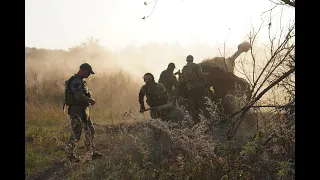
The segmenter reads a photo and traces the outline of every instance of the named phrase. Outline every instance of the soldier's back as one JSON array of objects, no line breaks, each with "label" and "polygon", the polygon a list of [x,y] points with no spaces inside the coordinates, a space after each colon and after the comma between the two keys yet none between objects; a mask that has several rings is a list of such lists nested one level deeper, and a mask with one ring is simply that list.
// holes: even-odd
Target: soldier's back
[{"label": "soldier's back", "polygon": [[205,83],[201,81],[200,77],[198,73],[199,67],[201,70],[201,67],[197,64],[193,63],[189,63],[183,67],[182,71],[182,75],[183,75],[187,85],[188,89],[191,89],[199,87],[205,86]]}]

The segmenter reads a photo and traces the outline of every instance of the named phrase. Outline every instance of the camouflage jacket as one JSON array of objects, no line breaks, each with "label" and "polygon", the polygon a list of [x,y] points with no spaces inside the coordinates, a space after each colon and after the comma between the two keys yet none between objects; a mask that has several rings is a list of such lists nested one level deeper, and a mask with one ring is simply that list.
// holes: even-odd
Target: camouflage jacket
[{"label": "camouflage jacket", "polygon": [[164,70],[160,75],[160,77],[158,83],[160,83],[164,86],[165,90],[169,93],[171,93],[173,89],[173,87],[177,88],[178,83],[177,78],[172,74],[174,73],[170,73],[168,70]]},{"label": "camouflage jacket", "polygon": [[182,70],[182,82],[186,82],[188,89],[192,89],[197,87],[201,87],[206,85],[206,80],[203,73],[201,68],[198,64],[192,63],[186,63],[188,64],[184,66]]},{"label": "camouflage jacket", "polygon": [[147,85],[146,84],[142,86],[139,92],[139,101],[140,105],[144,107],[144,96],[146,96],[146,100],[147,104],[151,107],[154,107],[162,105],[167,103],[168,97],[168,96],[163,85],[159,83],[155,83],[154,81],[154,83]]},{"label": "camouflage jacket", "polygon": [[91,97],[91,93],[88,88],[87,83],[81,77],[76,74],[69,79],[70,80],[65,81],[65,104],[69,106],[78,106],[85,107],[89,106],[89,100]]}]

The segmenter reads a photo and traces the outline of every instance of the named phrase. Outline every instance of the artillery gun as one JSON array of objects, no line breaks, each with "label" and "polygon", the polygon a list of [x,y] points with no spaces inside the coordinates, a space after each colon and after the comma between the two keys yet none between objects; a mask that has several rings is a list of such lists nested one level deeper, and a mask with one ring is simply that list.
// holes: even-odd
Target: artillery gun
[{"label": "artillery gun", "polygon": [[[251,47],[250,43],[244,42],[238,45],[238,50],[231,56],[227,58],[223,57],[215,57],[211,59],[207,59],[202,61],[203,62],[198,63],[202,70],[205,76],[207,82],[207,86],[209,93],[209,98],[215,102],[221,100],[223,109],[226,114],[232,114],[235,110],[234,106],[238,103],[234,101],[234,95],[238,94],[246,96],[246,100],[249,100],[251,96],[250,84],[246,80],[235,75],[234,72],[235,61],[239,56],[242,52],[247,52]],[[180,83],[181,75],[180,71],[177,72],[179,79],[178,96],[185,98],[187,98],[187,88],[185,83]]]}]

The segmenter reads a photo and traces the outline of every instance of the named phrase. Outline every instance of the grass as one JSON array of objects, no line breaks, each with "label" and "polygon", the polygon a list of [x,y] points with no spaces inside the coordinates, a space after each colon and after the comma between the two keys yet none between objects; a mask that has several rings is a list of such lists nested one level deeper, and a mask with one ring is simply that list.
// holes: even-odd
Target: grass
[{"label": "grass", "polygon": [[[279,115],[275,116],[269,114],[266,118],[259,116],[258,130],[255,138],[226,141],[217,139],[215,135],[220,131],[215,127],[208,131],[208,126],[219,120],[218,118],[202,119],[201,123],[195,125],[186,115],[184,120],[178,124],[156,120],[149,120],[149,116],[138,113],[139,107],[137,97],[140,85],[126,73],[122,71],[116,71],[97,74],[89,78],[88,83],[93,96],[98,101],[90,110],[96,130],[95,142],[98,150],[107,156],[108,158],[74,166],[67,163],[64,164],[68,170],[63,172],[57,179],[173,179],[294,179],[294,169],[287,160],[294,158],[295,150],[294,138],[295,128],[294,124]],[[62,111],[63,93],[63,86],[64,80],[68,79],[71,74],[49,74],[53,72],[62,72],[71,71],[66,67],[55,67],[53,62],[48,71],[42,68],[43,74],[35,70],[40,61],[29,56],[26,73],[25,125],[26,145],[25,154],[25,170],[27,179],[41,176],[47,169],[52,169],[55,164],[66,160],[66,155],[63,148],[65,143],[69,137],[70,133],[66,126],[69,121]],[[69,58],[68,54],[73,52],[59,52],[58,59]],[[43,55],[42,63],[46,62],[49,64],[55,60]],[[77,150],[81,154],[84,136],[82,136]],[[79,57],[82,51],[78,47]],[[41,49],[41,53],[47,52]],[[50,52],[53,57],[54,52]],[[213,110],[212,114],[217,114]]]},{"label": "grass", "polygon": [[27,177],[37,176],[40,173],[50,168],[53,163],[62,161],[65,156],[64,149],[56,144],[54,137],[63,141],[67,139],[67,134],[61,132],[63,126],[59,122],[55,121],[39,121],[37,120],[33,121],[31,120],[26,122],[25,129],[25,135],[26,139],[25,148],[25,168],[26,166],[25,172]]},{"label": "grass", "polygon": [[[26,147],[25,154],[26,177],[30,178],[35,177],[44,172],[57,162],[62,162],[66,159],[66,155],[64,151],[63,147],[69,137],[70,133],[66,126],[70,121],[62,110],[63,98],[64,98],[63,83],[67,77],[57,77],[54,79],[40,79],[36,72],[33,76],[27,76],[26,86],[25,117],[25,134],[26,138],[25,147]],[[125,122],[132,123],[132,117],[128,116],[129,112],[138,112],[137,108],[131,105],[135,100],[136,92],[138,88],[137,84],[131,82],[129,76],[120,71],[113,73],[104,73],[91,78],[88,82],[91,91],[97,101],[96,105],[90,108],[90,113],[94,123],[101,125],[112,125]],[[134,117],[134,121],[143,121],[143,117],[140,115]],[[83,143],[84,136],[82,136],[79,144]]]}]

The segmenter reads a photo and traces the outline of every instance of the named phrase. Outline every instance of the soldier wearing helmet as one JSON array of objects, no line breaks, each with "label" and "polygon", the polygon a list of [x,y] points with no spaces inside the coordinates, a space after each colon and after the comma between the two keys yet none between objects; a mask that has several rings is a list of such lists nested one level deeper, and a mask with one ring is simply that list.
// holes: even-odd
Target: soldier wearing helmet
[{"label": "soldier wearing helmet", "polygon": [[182,83],[186,83],[187,89],[187,97],[189,102],[190,108],[189,112],[190,111],[194,120],[198,121],[198,115],[200,111],[201,110],[206,112],[204,95],[205,96],[207,95],[206,90],[206,80],[201,68],[199,65],[194,63],[193,61],[193,57],[192,55],[188,55],[186,59],[187,63],[183,68],[182,71],[182,78],[180,82]]},{"label": "soldier wearing helmet", "polygon": [[146,109],[145,110],[144,100],[144,96],[146,96],[146,100],[147,104],[151,107],[150,115],[152,119],[160,118],[163,120],[167,120],[168,118],[168,112],[165,110],[160,110],[155,107],[161,106],[166,104],[168,100],[168,96],[165,89],[163,85],[155,82],[154,77],[151,73],[146,73],[143,78],[144,78],[145,85],[142,86],[139,92],[139,94],[140,112],[143,113]]},{"label": "soldier wearing helmet", "polygon": [[170,64],[169,62],[167,69],[161,72],[160,77],[158,83],[162,84],[164,87],[168,95],[168,101],[170,102],[174,101],[176,94],[176,90],[178,85],[178,81],[176,77],[173,72],[174,72],[175,66],[175,64],[171,62]]}]

